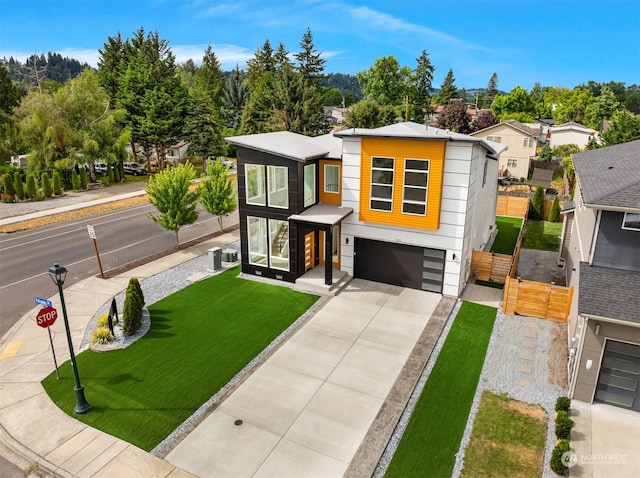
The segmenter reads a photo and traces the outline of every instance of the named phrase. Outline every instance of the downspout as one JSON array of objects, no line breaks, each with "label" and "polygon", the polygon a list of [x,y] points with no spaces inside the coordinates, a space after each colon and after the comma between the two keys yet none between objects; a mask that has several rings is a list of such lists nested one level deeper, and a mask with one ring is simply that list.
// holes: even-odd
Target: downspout
[{"label": "downspout", "polygon": [[576,354],[569,384],[568,397],[573,398],[575,390],[576,383],[581,360],[584,340],[588,326],[588,318],[584,317],[583,320],[582,327],[580,330],[579,342],[576,346]]}]

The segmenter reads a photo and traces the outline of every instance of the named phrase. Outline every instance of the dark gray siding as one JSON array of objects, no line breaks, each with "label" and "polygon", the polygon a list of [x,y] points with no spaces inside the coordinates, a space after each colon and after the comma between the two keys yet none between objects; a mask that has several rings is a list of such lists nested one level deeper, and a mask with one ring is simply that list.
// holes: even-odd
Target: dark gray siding
[{"label": "dark gray siding", "polygon": [[601,218],[594,256],[593,265],[609,267],[640,272],[640,231],[635,231],[622,229],[624,213],[619,212],[603,211]]}]

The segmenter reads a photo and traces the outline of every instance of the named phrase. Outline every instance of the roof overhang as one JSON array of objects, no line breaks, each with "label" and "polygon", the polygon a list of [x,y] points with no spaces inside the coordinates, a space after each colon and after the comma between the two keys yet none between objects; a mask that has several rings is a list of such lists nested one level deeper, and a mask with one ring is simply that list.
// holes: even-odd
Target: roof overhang
[{"label": "roof overhang", "polygon": [[330,204],[319,203],[313,206],[299,214],[294,214],[287,218],[291,221],[300,222],[309,224],[329,226],[334,226],[353,213],[353,209]]}]

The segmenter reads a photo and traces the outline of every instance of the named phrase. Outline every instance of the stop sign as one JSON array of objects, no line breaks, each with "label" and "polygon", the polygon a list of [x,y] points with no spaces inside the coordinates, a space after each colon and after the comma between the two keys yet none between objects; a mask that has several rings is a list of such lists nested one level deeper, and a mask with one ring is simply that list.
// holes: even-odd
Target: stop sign
[{"label": "stop sign", "polygon": [[46,328],[54,324],[57,318],[57,312],[55,308],[51,307],[43,307],[38,313],[36,319],[37,324],[41,327]]}]

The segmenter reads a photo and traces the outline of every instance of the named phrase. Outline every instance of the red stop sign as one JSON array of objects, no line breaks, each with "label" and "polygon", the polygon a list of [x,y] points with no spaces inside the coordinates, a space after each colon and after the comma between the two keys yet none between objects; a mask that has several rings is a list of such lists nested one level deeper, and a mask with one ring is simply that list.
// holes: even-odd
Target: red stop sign
[{"label": "red stop sign", "polygon": [[57,318],[57,312],[55,308],[51,307],[43,307],[38,313],[36,319],[37,324],[41,327],[46,328],[54,324]]}]

